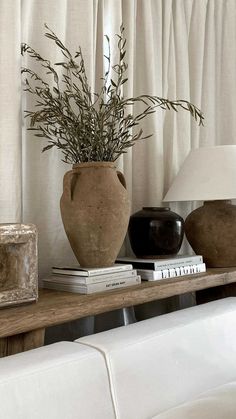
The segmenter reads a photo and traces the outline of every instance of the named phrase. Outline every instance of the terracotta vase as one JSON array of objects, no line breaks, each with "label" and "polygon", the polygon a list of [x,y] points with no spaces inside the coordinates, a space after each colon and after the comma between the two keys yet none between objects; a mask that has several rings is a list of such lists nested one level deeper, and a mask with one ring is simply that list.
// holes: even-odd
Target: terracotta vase
[{"label": "terracotta vase", "polygon": [[84,267],[103,267],[113,265],[122,245],[127,231],[130,213],[130,203],[125,186],[125,182],[123,174],[117,171],[113,162],[90,162],[73,165],[73,169],[65,174],[63,184],[63,192],[60,203],[62,219],[67,236],[73,251],[80,265]]},{"label": "terracotta vase", "polygon": [[185,232],[188,240],[195,253],[202,255],[207,267],[232,267],[236,266],[236,206],[231,204],[231,200],[217,200],[213,201],[205,201],[202,206],[198,208],[189,214],[185,221]]}]

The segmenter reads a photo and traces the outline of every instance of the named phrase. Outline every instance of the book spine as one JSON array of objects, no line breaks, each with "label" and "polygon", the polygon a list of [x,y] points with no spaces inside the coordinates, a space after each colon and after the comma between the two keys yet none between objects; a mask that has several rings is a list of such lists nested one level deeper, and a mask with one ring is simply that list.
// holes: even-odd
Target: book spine
[{"label": "book spine", "polygon": [[165,269],[178,268],[195,265],[201,264],[203,263],[203,259],[202,256],[194,256],[192,257],[183,259],[178,261],[179,262],[172,260],[174,261],[168,261],[170,262],[165,264],[157,262],[155,264],[155,270]]},{"label": "book spine", "polygon": [[94,292],[104,291],[118,288],[122,287],[126,287],[132,285],[139,284],[141,281],[141,277],[138,275],[128,278],[120,279],[113,281],[101,282],[94,284],[88,284],[86,288],[87,288],[87,293]]},{"label": "book spine", "polygon": [[94,268],[90,270],[82,269],[81,269],[59,268],[55,267],[52,268],[52,272],[56,274],[64,275],[85,276],[93,276],[106,274],[120,272],[128,271],[133,269],[133,267],[131,263],[128,264],[125,264],[121,265],[117,264],[117,265],[111,267],[99,268],[98,269]]},{"label": "book spine", "polygon": [[200,263],[198,264],[178,267],[176,268],[164,269],[155,271],[151,270],[146,270],[138,269],[137,272],[141,277],[144,280],[159,280],[176,277],[193,274],[206,272],[206,267],[205,263]]},{"label": "book spine", "polygon": [[134,261],[132,262],[133,268],[137,269],[158,270],[168,269],[181,267],[184,266],[189,266],[195,264],[199,264],[203,263],[203,259],[201,255],[197,256],[191,256],[184,258],[175,260],[175,259],[166,261],[162,260],[153,262],[149,261],[145,262],[138,261]]},{"label": "book spine", "polygon": [[44,280],[42,282],[43,287],[46,288],[62,291],[79,293],[84,294],[88,294],[96,292],[100,292],[108,290],[140,284],[141,280],[141,277],[137,275],[130,278],[127,278],[123,280],[111,281],[104,282],[96,284],[83,285],[65,284],[57,283]]},{"label": "book spine", "polygon": [[97,283],[102,282],[113,281],[125,278],[129,278],[135,276],[137,276],[137,271],[135,270],[130,270],[132,271],[127,271],[108,274],[104,274],[96,276],[87,276],[89,277],[82,276],[78,276],[54,274],[48,278],[43,279],[50,282],[62,283],[66,285],[68,284],[83,285]]}]

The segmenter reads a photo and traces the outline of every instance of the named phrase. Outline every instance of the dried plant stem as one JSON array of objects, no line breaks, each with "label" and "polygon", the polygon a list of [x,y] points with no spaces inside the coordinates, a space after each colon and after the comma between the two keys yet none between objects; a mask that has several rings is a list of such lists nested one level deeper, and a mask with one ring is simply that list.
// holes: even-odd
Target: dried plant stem
[{"label": "dried plant stem", "polygon": [[[144,136],[142,129],[138,129],[140,122],[158,109],[179,111],[178,109],[187,110],[198,123],[203,126],[203,114],[197,107],[185,100],[169,100],[157,96],[143,95],[136,97],[124,98],[122,93],[124,84],[129,80],[125,76],[128,66],[124,60],[126,53],[125,47],[126,43],[123,25],[117,37],[118,41],[119,60],[117,64],[111,65],[110,39],[106,36],[108,47],[108,55],[104,56],[107,61],[107,69],[102,79],[103,83],[100,93],[92,93],[88,82],[83,55],[80,46],[74,57],[52,30],[45,25],[47,31],[44,35],[54,42],[63,55],[63,60],[52,65],[49,60],[45,59],[27,44],[22,43],[22,55],[26,54],[34,60],[40,63],[47,75],[46,80],[29,68],[22,68],[25,85],[24,90],[35,97],[35,110],[25,111],[25,116],[31,120],[29,129],[35,131],[35,136],[47,139],[49,144],[42,151],[56,147],[61,150],[65,163],[76,163],[92,161],[114,161],[138,140],[149,138],[151,135]],[[132,112],[136,103],[141,103],[144,108],[142,112],[136,115]],[[47,81],[48,75],[52,77],[52,82]],[[56,67],[61,66],[61,70],[58,74]]]}]

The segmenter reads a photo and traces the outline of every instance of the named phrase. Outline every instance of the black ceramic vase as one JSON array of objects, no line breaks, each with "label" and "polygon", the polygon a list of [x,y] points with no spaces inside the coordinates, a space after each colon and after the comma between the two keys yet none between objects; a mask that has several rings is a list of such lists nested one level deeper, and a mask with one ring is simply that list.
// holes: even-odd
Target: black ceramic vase
[{"label": "black ceramic vase", "polygon": [[130,218],[128,231],[131,247],[136,257],[154,257],[164,255],[173,255],[177,254],[182,244],[184,232],[184,220],[179,215],[172,211],[167,207],[143,207],[143,209],[133,214]]}]

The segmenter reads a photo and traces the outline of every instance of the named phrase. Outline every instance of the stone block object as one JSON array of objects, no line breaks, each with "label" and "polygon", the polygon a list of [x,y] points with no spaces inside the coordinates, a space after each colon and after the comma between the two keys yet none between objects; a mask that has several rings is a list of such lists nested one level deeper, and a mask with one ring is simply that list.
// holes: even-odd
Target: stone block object
[{"label": "stone block object", "polygon": [[36,301],[38,297],[38,266],[37,243],[37,232],[36,227],[32,224],[22,224],[0,224],[0,308],[6,306]]}]

